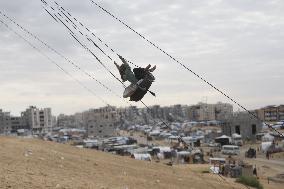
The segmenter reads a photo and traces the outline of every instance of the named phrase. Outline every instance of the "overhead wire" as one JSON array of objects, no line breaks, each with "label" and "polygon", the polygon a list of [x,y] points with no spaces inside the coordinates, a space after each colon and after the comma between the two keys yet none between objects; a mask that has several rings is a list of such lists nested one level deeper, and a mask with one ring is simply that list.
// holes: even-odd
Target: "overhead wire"
[{"label": "overhead wire", "polygon": [[[77,69],[82,72],[89,77],[94,80],[107,90],[112,93],[116,96],[123,99],[122,97],[115,93],[115,92],[93,76],[87,72],[85,71],[75,63],[56,50],[52,47],[42,40],[37,36],[29,31],[25,28],[19,24],[14,20],[1,11],[0,10],[0,14],[10,21],[26,33],[41,43],[53,52],[61,57],[71,64]],[[44,8],[47,13],[57,22],[59,22],[60,21],[56,20],[48,10]],[[133,104],[127,101],[124,101],[132,107],[134,107]],[[73,38],[74,37],[77,41],[76,37],[71,34]],[[82,43],[80,44],[84,46]],[[59,19],[58,16],[57,19]],[[52,7],[51,8],[54,10]],[[78,42],[80,43],[79,40]]]},{"label": "overhead wire", "polygon": [[[70,33],[70,34],[81,46],[87,50],[98,60],[97,56],[93,54],[94,53],[90,51],[90,49],[80,42],[74,34],[74,32]],[[179,136],[180,141],[186,146],[188,144],[182,139],[183,138]],[[141,101],[143,105],[148,109],[146,110],[150,110],[150,109],[143,101]],[[169,128],[170,128],[168,124],[166,124],[162,119],[163,124],[164,124]],[[74,24],[73,27],[74,29],[78,29],[77,28],[73,21],[72,23]],[[79,33],[83,36],[83,34],[79,29]],[[68,16],[61,11],[65,17],[66,17]],[[79,22],[81,26],[85,26],[80,22]],[[60,21],[61,22],[63,22],[62,20],[57,17]],[[107,56],[111,59],[110,57],[103,52],[103,54],[105,54]],[[94,42],[88,38],[87,38],[88,40]],[[97,47],[98,47],[95,43],[93,44]],[[67,22],[69,22],[66,19],[64,20]],[[69,30],[71,29],[67,27],[68,31]],[[65,10],[62,6],[61,8],[64,10]],[[65,26],[67,26],[63,23],[61,23]],[[61,15],[58,13],[59,16],[63,16]],[[88,27],[86,30],[89,31]],[[69,12],[68,15],[71,15]],[[221,177],[223,180],[225,179]],[[55,3],[59,6],[56,2]],[[67,18],[69,21],[70,19]],[[75,20],[77,21],[78,20],[74,19]],[[100,50],[102,51],[101,48]],[[54,10],[53,8],[52,10]]]},{"label": "overhead wire", "polygon": [[[76,22],[89,33],[93,36],[109,49],[115,54],[119,56],[119,53],[118,53],[111,48],[108,44],[104,42],[101,38],[94,34],[94,32],[91,32],[90,29],[77,19],[73,16],[72,17],[71,13],[61,6],[55,1],[53,2],[57,5],[57,10],[61,12],[72,24],[71,24],[75,30],[77,30],[82,36],[86,37],[88,41],[92,43],[93,45],[109,59],[112,61],[114,60],[98,46],[91,38],[91,37],[86,34],[85,35],[83,34],[84,32],[79,29],[78,25],[73,22],[72,19]],[[50,8],[55,11],[55,8],[48,4],[46,1],[42,0],[41,0],[44,4]],[[125,59],[127,62],[137,67],[140,67],[138,66],[132,62],[126,59]],[[151,95],[156,96],[156,94],[150,90],[149,89],[147,90]],[[69,22],[65,19],[65,21]],[[68,28],[67,28],[68,30],[70,29]],[[69,16],[66,15],[68,14]],[[72,34],[74,35],[74,33]],[[74,36],[72,37],[74,38]]]},{"label": "overhead wire", "polygon": [[110,106],[106,101],[95,93],[89,88],[71,74],[68,72],[62,67],[52,59],[48,56],[45,54],[38,48],[25,38],[17,32],[10,27],[8,25],[5,21],[0,18],[0,21],[2,24],[3,25],[17,36],[23,40],[35,50],[50,61],[53,64],[57,66],[57,68],[64,72],[64,73],[70,77],[74,80],[85,89],[91,93],[93,95],[99,99],[105,104],[108,106]]},{"label": "overhead wire", "polygon": [[[2,22],[6,27],[12,31],[19,37],[26,41],[27,43],[41,54],[44,56],[53,63],[61,70],[68,75],[74,79],[81,85],[90,92],[96,96],[92,91],[93,90],[88,89],[85,85],[85,88],[84,85],[79,81],[75,79],[77,78],[73,78],[71,74],[66,71],[50,58],[46,55],[43,53],[37,48],[28,41],[23,37],[13,30],[6,24],[1,20],[1,24]],[[146,107],[148,109],[149,109],[148,106],[141,101]],[[109,106],[109,105],[107,102],[106,104]],[[53,18],[56,20],[54,17]],[[71,35],[74,37],[72,34]],[[166,123],[165,125],[167,125]]]},{"label": "overhead wire", "polygon": [[[120,55],[114,51],[111,47],[104,42],[97,36],[92,32],[91,32],[89,28],[87,27],[81,22],[73,16],[65,9],[61,6],[55,1],[54,2],[57,6],[59,11],[73,24],[73,28],[76,30],[78,30],[81,35],[84,36],[84,35],[78,28],[81,26],[78,27],[69,17],[70,16],[71,17],[84,28],[90,33],[94,36],[103,44],[112,51],[112,52],[118,54],[116,55]],[[101,52],[111,60],[113,60],[110,56],[105,53],[93,40],[88,37],[88,35],[85,35],[87,38],[88,41],[92,42],[94,46],[98,48]],[[179,139],[186,147],[187,145],[187,144],[179,135]],[[145,106],[147,110],[151,110],[150,109],[142,100],[141,103]],[[223,181],[227,182],[227,180],[219,174],[218,175]],[[75,37],[75,36],[72,35],[73,39],[74,37],[80,45],[84,47]],[[162,123],[168,127],[169,128],[170,128],[168,124],[166,124],[162,119]],[[130,63],[136,66],[135,64],[127,60]],[[69,23],[66,19],[65,20]],[[69,15],[68,17],[67,14]]]},{"label": "overhead wire", "polygon": [[[91,32],[91,30],[81,22],[74,16],[72,16],[72,14],[60,5],[55,0],[54,2],[57,6],[59,11],[77,28],[73,28],[77,30],[78,30],[78,25],[73,22],[72,20],[74,20],[76,22],[89,33],[90,33],[90,35],[94,37],[101,43],[115,54],[118,55],[120,54],[118,53],[111,47],[93,32]],[[136,67],[141,67],[130,61],[127,59],[125,59],[127,62],[135,66]],[[48,4],[45,0],[41,1],[47,5],[49,5]],[[99,48],[93,41],[92,39],[92,41],[97,48]],[[112,60],[113,60],[112,58],[108,56],[109,59]],[[86,37],[88,37],[87,34]]]},{"label": "overhead wire", "polygon": [[[14,21],[16,20],[14,20],[5,14],[1,11],[0,10],[0,14],[10,21],[18,27],[44,45],[49,49],[54,52],[58,55],[63,58],[74,66],[79,70],[82,71],[82,69],[77,65],[69,59],[67,58],[49,45],[45,42],[40,39],[40,38],[29,31],[19,24]],[[1,21],[6,27],[12,31],[18,36],[24,40],[32,47],[45,57],[54,64],[61,70],[65,73],[69,75],[71,77],[76,80],[76,82],[83,86],[86,89],[93,94],[99,98],[92,90],[87,87],[81,82],[79,81],[75,78],[69,73],[65,70],[49,57],[46,55],[31,43],[19,34],[13,30],[6,24],[2,21]],[[142,101],[141,101],[144,106],[149,110],[151,109]],[[94,79],[90,74],[86,74],[88,72],[84,72],[85,74],[90,77]],[[169,127],[167,123],[166,124],[163,120],[159,120],[163,122],[163,124]],[[110,105],[103,100],[109,107]],[[100,83],[98,83],[102,85],[104,84]],[[134,106],[130,104],[132,107]],[[50,12],[49,15],[51,16]],[[100,81],[95,80],[98,82]],[[109,89],[110,91],[112,90],[110,89]],[[107,87],[106,85],[105,87]]]},{"label": "overhead wire", "polygon": [[[84,48],[87,52],[91,53],[92,56],[95,57],[96,60],[105,68],[106,68],[107,71],[111,73],[112,76],[122,84],[124,88],[126,88],[125,84],[112,73],[102,62],[89,48],[85,45],[75,36],[74,32],[70,32],[69,34],[74,38],[76,42],[80,44],[80,46]],[[147,110],[151,110],[150,109],[142,100],[139,101],[145,106]],[[186,146],[187,146],[187,143],[181,138],[183,137],[179,137],[180,141]],[[164,121],[160,119],[161,122],[169,128],[171,127]],[[62,21],[63,20],[57,17],[58,20],[65,26],[67,25]],[[46,3],[47,2],[43,2],[43,0],[41,0],[43,3],[49,6],[54,10],[54,8]],[[70,28],[68,26],[68,32]],[[79,25],[84,25],[80,22],[81,24]],[[54,14],[55,16],[57,15],[55,14]]]},{"label": "overhead wire", "polygon": [[[82,72],[87,76],[94,80],[108,91],[110,92],[119,98],[123,99],[130,107],[134,107],[133,104],[128,101],[125,100],[111,89],[111,88],[108,87],[89,73],[84,70],[79,66],[71,60],[65,56],[57,50],[52,47],[42,40],[36,35],[32,33],[21,25],[16,22],[15,20],[8,16],[0,10],[0,14],[12,23],[23,31],[27,34],[35,39],[45,46],[50,50],[65,60],[72,65],[78,70]],[[45,9],[49,14],[51,16],[52,14],[50,13]],[[109,106],[110,106],[107,102],[106,104]],[[88,90],[90,90],[89,88]]]},{"label": "overhead wire", "polygon": [[[114,76],[114,75],[110,70],[109,71],[106,67],[98,57],[85,45],[81,42],[80,41],[75,35],[74,32],[70,33],[69,33],[80,45],[82,47],[86,50],[94,56],[92,57],[96,57],[95,58],[103,67],[107,69],[107,71],[111,73],[112,76],[116,78],[115,79],[119,81],[124,87],[125,88],[126,88],[125,84],[115,76]],[[55,9],[50,5],[48,5],[48,3],[42,0],[41,0],[44,4],[48,6],[53,10]],[[150,109],[142,100],[139,101],[145,106],[147,110],[151,110]],[[167,123],[160,119],[161,122],[169,128],[171,127],[167,124]],[[67,25],[64,23],[63,23],[62,19],[61,19],[57,17],[61,23],[65,26]],[[180,140],[186,145],[187,145],[187,143],[183,141],[183,140],[180,136]],[[82,27],[84,25],[80,22],[79,22]],[[70,28],[68,27],[67,29],[69,30]],[[75,19],[76,21],[78,20],[76,19]],[[82,32],[81,35],[83,35]],[[132,107],[134,106],[132,105],[131,105]],[[70,16],[70,13],[69,14]]]},{"label": "overhead wire", "polygon": [[[36,35],[32,33],[21,25],[19,24],[13,19],[4,13],[0,10],[0,15],[1,15],[23,31],[27,34],[35,39],[45,46],[50,50],[65,60],[73,66],[78,70],[82,72],[89,77],[94,80],[107,90],[112,93],[116,96],[123,99],[122,97],[115,93],[112,89],[108,87],[89,73],[84,70],[79,66],[71,60],[65,56],[57,50],[52,47],[42,40]],[[134,107],[133,104],[127,101],[124,101],[132,107]],[[51,17],[52,14],[49,11],[45,9]],[[58,22],[60,21],[55,21]]]},{"label": "overhead wire", "polygon": [[[125,84],[112,73],[102,62],[88,47],[80,42],[72,30],[64,23],[63,18],[60,18],[58,16],[59,15],[61,17],[63,16],[61,15],[57,12],[58,15],[55,14],[57,13],[54,13],[54,15],[68,30],[69,31],[71,36],[86,50],[93,55],[96,59],[111,75],[122,84],[124,88],[126,88]],[[111,60],[113,59],[108,55],[87,35],[84,36],[88,38],[86,39],[90,42],[97,48],[106,56]],[[41,0],[44,4],[50,8],[55,11],[55,10],[53,7],[43,0]],[[74,29],[78,31],[83,37],[84,35],[81,31],[77,29],[77,25],[75,23],[75,27],[73,24]],[[154,92],[153,92],[148,89],[147,91],[151,94],[151,95],[156,96]],[[68,16],[61,10],[65,10],[62,6],[61,8],[63,9],[58,11],[61,11],[66,16]],[[80,22],[78,21],[79,22],[81,26],[85,26]],[[51,13],[45,9],[49,14],[50,15]],[[68,11],[67,13],[70,15],[71,15]],[[56,1],[57,6],[59,6]],[[77,19],[73,19],[77,21]],[[104,45],[108,46],[107,44]],[[70,18],[67,19],[70,20]],[[66,18],[65,21],[67,21]],[[129,61],[128,61],[128,62],[132,63]],[[132,64],[134,64],[133,62]],[[74,25],[74,22],[73,23]]]},{"label": "overhead wire", "polygon": [[[100,63],[101,64],[103,64],[97,56],[85,45],[81,42],[79,40],[75,35],[73,31],[72,33],[69,33],[78,43],[95,57]],[[61,9],[65,11],[70,17],[72,15],[68,12],[61,6],[55,1],[54,1],[57,6]],[[180,142],[184,144],[185,147],[188,147],[188,145],[183,139],[181,136],[178,136]],[[77,22],[83,27],[85,27],[87,31],[91,31],[86,27],[74,17],[72,18]],[[109,56],[98,47],[97,44],[94,43],[95,46],[100,49],[100,51],[110,59],[112,60]],[[45,5],[51,7],[53,11],[54,9],[54,8],[43,0],[41,0]],[[141,99],[141,102],[146,108],[149,112],[150,109]],[[162,120],[160,118],[160,121],[170,129],[170,126]],[[78,26],[73,22],[72,21],[75,30],[77,30]],[[220,174],[218,174],[221,179],[227,182]],[[69,17],[60,10],[58,11],[61,11],[64,16],[67,17]],[[84,35],[80,30],[78,30],[83,37]],[[88,41],[94,42],[91,40],[87,37]],[[64,22],[61,20],[63,19],[57,18],[62,22]],[[66,26],[64,23],[61,23],[65,26]],[[70,18],[66,18],[69,20],[70,20]],[[67,28],[68,30],[70,29],[68,28]],[[101,42],[103,41],[101,40],[100,40]],[[120,79],[119,81],[121,82]],[[60,14],[59,16],[61,16]],[[65,21],[67,21],[66,19]],[[109,48],[111,48],[110,46]],[[55,14],[56,16],[56,13]],[[86,35],[85,36],[88,36]],[[125,85],[124,86],[125,88]]]},{"label": "overhead wire", "polygon": [[[91,53],[92,56],[95,57],[96,60],[102,65],[103,65],[103,67],[107,69],[108,73],[109,71],[113,77],[121,83],[123,83],[121,84],[125,87],[123,88],[126,88],[125,84],[119,79],[108,69],[106,67],[98,57],[84,44],[73,34],[74,32],[73,33],[69,33],[72,37],[73,38],[74,38],[76,42],[80,44],[80,46],[84,48],[87,52]],[[43,0],[41,0],[44,4],[52,8],[53,11],[54,9],[54,8],[46,2]],[[140,101],[149,111],[150,109],[141,99]],[[161,122],[169,128],[171,127],[167,124],[167,123],[160,119]],[[187,144],[181,137],[180,136],[180,141],[181,139],[182,143]],[[58,18],[62,22],[63,22],[62,19]],[[79,25],[84,25],[80,22],[81,24]],[[64,26],[67,24],[63,24]],[[57,14],[55,13],[54,13],[55,15]],[[68,30],[70,29],[68,28],[67,28]]]},{"label": "overhead wire", "polygon": [[155,43],[151,41],[146,37],[134,29],[119,18],[113,14],[108,10],[103,7],[96,2],[92,0],[90,0],[90,2],[101,10],[106,13],[120,23],[132,31],[151,45],[157,49],[165,55],[194,75],[201,80],[207,84],[212,88],[224,96],[239,107],[245,111],[253,118],[259,121],[264,123],[267,127],[279,134],[280,136],[284,137],[284,135],[276,129],[274,128],[263,120],[262,120],[256,115],[252,112],[250,111],[238,102],[232,98],[220,89],[218,88],[210,82],[208,81],[202,76],[194,71],[174,57],[164,50],[159,46]]},{"label": "overhead wire", "polygon": [[[23,31],[32,37],[36,40],[38,41],[50,50],[69,63],[75,68],[86,75],[87,76],[96,82],[108,91],[110,92],[119,98],[123,98],[120,95],[116,94],[113,90],[108,87],[101,81],[97,79],[91,74],[83,69],[77,64],[76,63],[65,56],[57,50],[52,47],[42,40],[36,35],[32,33],[25,28],[21,25],[16,22],[15,20],[8,16],[4,13],[1,11],[0,10],[0,15],[4,16],[4,17],[10,21],[15,25],[21,29]],[[45,9],[47,12],[49,11]],[[48,14],[52,15],[51,13]]]},{"label": "overhead wire", "polygon": [[[190,72],[207,84],[214,89],[220,93],[231,101],[235,104],[240,107],[247,112],[254,118],[259,121],[263,122],[260,118],[251,112],[239,103],[233,99],[224,92],[216,87],[211,83],[198,74],[194,71],[186,66],[186,65],[182,63],[171,55],[162,49],[157,45],[141,34],[128,25],[124,22],[109,11],[104,8],[97,3],[92,0],[90,0],[91,2],[102,10],[116,20],[125,26],[132,31],[145,40],[168,57],[176,62],[188,71]],[[274,130],[275,131],[281,136],[283,136],[282,133],[281,133],[272,127],[268,124],[264,122],[264,124],[268,126],[269,128]],[[227,182],[222,176],[218,172],[218,176],[222,179]],[[248,188],[250,187],[246,186],[244,187]]]}]

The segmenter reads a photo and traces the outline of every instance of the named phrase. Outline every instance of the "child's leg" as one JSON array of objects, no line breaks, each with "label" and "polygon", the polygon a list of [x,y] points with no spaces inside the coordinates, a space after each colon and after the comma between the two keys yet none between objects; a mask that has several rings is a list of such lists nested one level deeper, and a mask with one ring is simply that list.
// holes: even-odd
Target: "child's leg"
[{"label": "child's leg", "polygon": [[150,69],[151,65],[150,64],[145,68],[146,70]]},{"label": "child's leg", "polygon": [[156,64],[155,66],[148,70],[151,72],[153,72],[156,68]]}]

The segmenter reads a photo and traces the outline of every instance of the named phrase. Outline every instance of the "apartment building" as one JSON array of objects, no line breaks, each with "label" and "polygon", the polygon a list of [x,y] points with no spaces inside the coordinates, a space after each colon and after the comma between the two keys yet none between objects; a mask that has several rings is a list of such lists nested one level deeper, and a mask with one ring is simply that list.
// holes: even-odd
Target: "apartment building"
[{"label": "apartment building", "polygon": [[16,133],[18,131],[16,130],[23,129],[29,129],[26,127],[28,126],[23,124],[23,120],[22,117],[16,116],[11,116],[10,121],[11,127],[11,131],[12,133]]},{"label": "apartment building", "polygon": [[276,105],[270,105],[263,108],[256,110],[257,114],[260,119],[265,121],[268,122],[275,122],[279,121],[284,120],[284,105],[274,106]]},{"label": "apartment building", "polygon": [[237,112],[239,113],[235,113],[222,122],[221,129],[222,127],[222,133],[228,136],[232,136],[232,134],[236,133],[242,136],[243,139],[247,139],[254,140],[256,139],[256,134],[260,132],[262,129],[262,122],[256,119],[251,115],[246,112]]},{"label": "apartment building", "polygon": [[88,136],[100,137],[109,136],[113,136],[115,133],[116,128],[119,122],[119,117],[117,113],[116,108],[111,106],[107,106],[102,108],[89,110],[87,114],[87,132]]},{"label": "apartment building", "polygon": [[219,120],[222,120],[229,116],[233,113],[233,107],[231,104],[218,102],[217,104],[198,103],[197,105],[193,105],[188,108],[188,116],[190,120],[197,121]]},{"label": "apartment building", "polygon": [[0,134],[10,134],[11,132],[11,123],[10,118],[11,120],[10,112],[4,112],[1,108],[0,110]]},{"label": "apartment building", "polygon": [[34,134],[42,134],[47,133],[52,131],[52,120],[53,120],[51,112],[51,108],[47,108],[39,109],[38,108],[34,106],[30,106],[30,107],[25,110],[25,111],[21,113],[21,116],[23,120],[23,124],[27,126],[33,133]]}]

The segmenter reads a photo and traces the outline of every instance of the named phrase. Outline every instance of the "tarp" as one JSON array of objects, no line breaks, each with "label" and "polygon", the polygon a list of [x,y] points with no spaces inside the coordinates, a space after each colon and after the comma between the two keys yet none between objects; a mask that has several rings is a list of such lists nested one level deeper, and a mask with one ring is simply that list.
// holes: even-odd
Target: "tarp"
[{"label": "tarp", "polygon": [[268,133],[267,133],[262,137],[262,141],[265,142],[269,142],[270,140],[270,142],[274,140],[274,137]]},{"label": "tarp", "polygon": [[176,155],[181,156],[190,156],[191,153],[187,151],[180,151],[176,153],[178,154]]},{"label": "tarp", "polygon": [[160,153],[167,152],[171,152],[171,148],[166,146],[156,146],[158,147],[153,147],[153,149],[159,149]]},{"label": "tarp", "polygon": [[261,150],[264,152],[266,152],[272,144],[272,142],[262,142],[261,145]]},{"label": "tarp", "polygon": [[212,166],[211,168],[210,166],[210,171],[211,169],[212,173],[217,174],[219,174],[219,167],[216,167]]},{"label": "tarp", "polygon": [[155,130],[151,132],[150,131],[149,136],[156,136],[160,134],[160,131],[159,130]]},{"label": "tarp", "polygon": [[176,136],[172,136],[168,137],[168,139],[178,139],[180,137]]},{"label": "tarp", "polygon": [[218,143],[222,144],[221,145],[221,146],[225,145],[229,145],[231,142],[231,137],[225,136],[227,135],[223,135],[220,137],[215,138],[215,142]]},{"label": "tarp", "polygon": [[233,135],[232,133],[232,138],[242,138],[242,136],[236,133],[234,133]]},{"label": "tarp", "polygon": [[147,153],[145,154],[140,154],[134,153],[134,155],[133,153],[131,157],[137,160],[140,160],[151,161],[151,155]]},{"label": "tarp", "polygon": [[231,138],[231,137],[224,135],[221,136],[216,138],[217,139],[222,139],[229,138],[227,139]]}]

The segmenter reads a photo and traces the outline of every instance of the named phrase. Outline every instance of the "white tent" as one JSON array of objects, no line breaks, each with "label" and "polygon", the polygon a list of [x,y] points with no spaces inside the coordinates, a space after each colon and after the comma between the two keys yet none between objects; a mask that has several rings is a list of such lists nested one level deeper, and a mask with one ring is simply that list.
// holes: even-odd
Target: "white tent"
[{"label": "white tent", "polygon": [[217,139],[223,139],[227,138],[230,139],[231,137],[224,135],[221,136],[216,138]]},{"label": "white tent", "polygon": [[262,137],[262,141],[265,142],[270,142],[274,140],[274,136],[273,136],[268,133],[267,133]]},{"label": "white tent", "polygon": [[140,154],[134,153],[131,157],[137,160],[140,160],[151,161],[151,155],[147,153],[143,154]]},{"label": "white tent", "polygon": [[272,142],[262,142],[261,145],[261,150],[264,152],[266,152],[272,144]]},{"label": "white tent", "polygon": [[233,135],[232,133],[232,138],[242,138],[242,136],[236,133],[234,133]]}]

